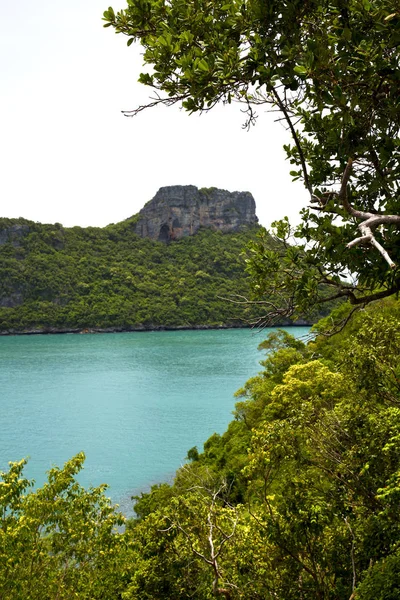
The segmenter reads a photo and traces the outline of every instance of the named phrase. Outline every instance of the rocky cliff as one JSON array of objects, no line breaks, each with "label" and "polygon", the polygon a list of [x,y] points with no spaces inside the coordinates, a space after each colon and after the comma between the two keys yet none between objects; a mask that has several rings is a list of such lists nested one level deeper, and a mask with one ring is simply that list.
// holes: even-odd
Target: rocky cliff
[{"label": "rocky cliff", "polygon": [[231,192],[215,188],[199,189],[194,186],[170,186],[160,188],[154,198],[146,204],[140,212],[135,231],[138,235],[160,241],[167,242],[195,234],[202,227],[225,232],[240,231],[244,226],[255,225],[258,221],[255,212],[255,200],[250,192]]},{"label": "rocky cliff", "polygon": [[9,226],[4,225],[2,228],[0,225],[0,246],[10,242],[15,248],[21,245],[21,239],[27,235],[30,231],[29,225],[17,223],[12,223],[10,219],[5,220],[6,221],[10,222]]}]

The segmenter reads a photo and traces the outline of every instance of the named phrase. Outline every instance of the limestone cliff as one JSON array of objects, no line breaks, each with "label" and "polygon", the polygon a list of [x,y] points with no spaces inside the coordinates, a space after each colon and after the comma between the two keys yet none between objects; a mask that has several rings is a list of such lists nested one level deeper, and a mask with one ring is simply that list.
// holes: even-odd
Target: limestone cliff
[{"label": "limestone cliff", "polygon": [[255,212],[255,200],[250,192],[230,192],[216,188],[200,189],[194,186],[170,186],[160,188],[154,198],[146,204],[139,214],[135,230],[138,235],[160,241],[167,242],[195,234],[201,226],[224,232],[240,231],[244,226],[255,225],[258,221]]}]

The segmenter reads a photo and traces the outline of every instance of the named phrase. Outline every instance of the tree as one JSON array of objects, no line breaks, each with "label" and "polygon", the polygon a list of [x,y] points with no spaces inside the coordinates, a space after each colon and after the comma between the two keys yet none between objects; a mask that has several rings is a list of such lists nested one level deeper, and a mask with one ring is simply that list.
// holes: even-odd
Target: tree
[{"label": "tree", "polygon": [[31,599],[66,600],[78,597],[84,599],[118,599],[125,583],[124,576],[129,572],[129,548],[117,528],[125,523],[124,517],[116,511],[104,494],[105,486],[84,490],[74,478],[83,466],[84,456],[82,452],[65,464],[62,469],[55,467],[49,471],[48,480],[40,489],[28,492],[33,483],[22,476],[26,460],[10,463],[9,471],[0,473],[0,597],[5,600]]},{"label": "tree", "polygon": [[210,600],[217,598],[229,600],[273,600],[276,596],[273,592],[275,576],[272,572],[273,565],[268,553],[269,545],[257,523],[240,503],[232,504],[228,499],[231,494],[231,486],[224,477],[203,465],[198,469],[195,462],[182,467],[177,473],[175,481],[167,496],[166,491],[154,486],[150,494],[143,494],[139,502],[139,520],[131,523],[126,535],[131,538],[134,555],[133,577],[123,597],[130,600],[157,600],[162,598]]},{"label": "tree", "polygon": [[[263,529],[270,545],[269,554],[276,557],[277,596],[287,598],[396,598],[398,594],[398,560],[399,519],[395,507],[399,497],[399,455],[396,440],[400,430],[398,338],[399,332],[398,305],[389,312],[386,307],[372,307],[358,316],[343,334],[311,343],[300,360],[289,365],[284,347],[267,359],[265,372],[250,380],[244,391],[249,400],[241,405],[242,418],[252,414],[254,401],[265,409],[254,423],[248,462],[244,470],[249,482],[249,501],[251,513]],[[289,585],[285,573],[291,573]]]},{"label": "tree", "polygon": [[[128,6],[116,13],[111,7],[104,12],[105,26],[128,36],[128,45],[138,40],[144,48],[144,63],[151,67],[140,75],[139,81],[155,89],[157,95],[146,105],[125,113],[133,116],[148,106],[179,103],[189,112],[209,110],[219,102],[237,101],[246,105],[248,126],[256,121],[256,106],[267,105],[279,111],[292,137],[292,144],[284,147],[293,169],[290,174],[303,182],[310,195],[310,205],[302,210],[302,224],[293,231],[287,221],[277,223],[273,233],[281,242],[281,250],[271,249],[265,238],[252,245],[247,265],[254,281],[254,300],[260,302],[267,297],[265,321],[278,313],[278,317],[295,315],[314,305],[345,297],[356,307],[400,291],[398,228],[400,223],[398,177],[399,173],[400,75],[398,67],[400,39],[400,10],[397,0],[290,0],[284,3],[279,0],[128,0]],[[284,267],[277,270],[275,266],[283,261]],[[290,243],[293,234],[298,244]]]},{"label": "tree", "polygon": [[[273,350],[263,362],[264,370],[245,385],[232,423],[225,434],[211,436],[196,459],[178,470],[174,484],[155,487],[138,500],[138,519],[129,531],[135,551],[133,575],[124,597],[134,599],[174,598],[207,600],[224,596],[233,600],[299,600],[367,600],[399,597],[400,521],[398,507],[400,495],[400,368],[398,348],[400,341],[399,303],[391,299],[370,306],[356,316],[344,331],[333,337],[320,336],[306,346],[284,333],[274,334],[261,347]],[[240,496],[235,482],[240,481]]]}]

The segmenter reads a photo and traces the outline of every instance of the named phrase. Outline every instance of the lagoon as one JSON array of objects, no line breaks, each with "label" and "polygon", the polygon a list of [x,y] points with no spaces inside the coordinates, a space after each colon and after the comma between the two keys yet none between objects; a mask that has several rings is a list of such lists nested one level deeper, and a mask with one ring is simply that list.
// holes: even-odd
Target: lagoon
[{"label": "lagoon", "polygon": [[[261,369],[259,362],[264,356],[256,348],[271,330],[232,329],[227,330],[172,331],[74,335],[62,334],[0,337],[0,400],[1,408],[0,469],[5,470],[9,462],[30,456],[25,474],[40,486],[45,480],[45,472],[54,465],[60,466],[82,449],[86,455],[85,467],[78,479],[84,486],[109,483],[108,494],[127,515],[131,513],[131,496],[145,490],[154,483],[171,480],[176,469],[184,462],[188,449],[196,445],[200,451],[205,440],[215,432],[222,433],[231,419],[235,403],[234,392]],[[298,337],[304,335],[310,330],[305,327],[291,327],[289,332]]]}]

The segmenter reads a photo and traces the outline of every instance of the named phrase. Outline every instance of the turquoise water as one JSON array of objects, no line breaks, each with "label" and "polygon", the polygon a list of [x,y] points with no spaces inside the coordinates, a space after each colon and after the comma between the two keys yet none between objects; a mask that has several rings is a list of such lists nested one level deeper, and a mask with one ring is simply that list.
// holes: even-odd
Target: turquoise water
[{"label": "turquoise water", "polygon": [[[0,392],[1,412],[0,469],[5,470],[8,462],[30,456],[26,474],[40,485],[45,479],[45,472],[54,464],[59,466],[82,449],[86,455],[85,467],[79,478],[83,486],[109,483],[108,495],[126,512],[130,512],[130,496],[146,489],[153,483],[169,480],[184,461],[188,449],[196,445],[201,449],[204,442],[214,432],[222,433],[231,419],[235,401],[233,393],[261,369],[259,363],[263,356],[256,348],[270,330],[257,333],[248,329],[192,331],[73,335],[20,336],[0,338]],[[289,331],[296,336],[305,334],[309,329],[300,326]]]}]

